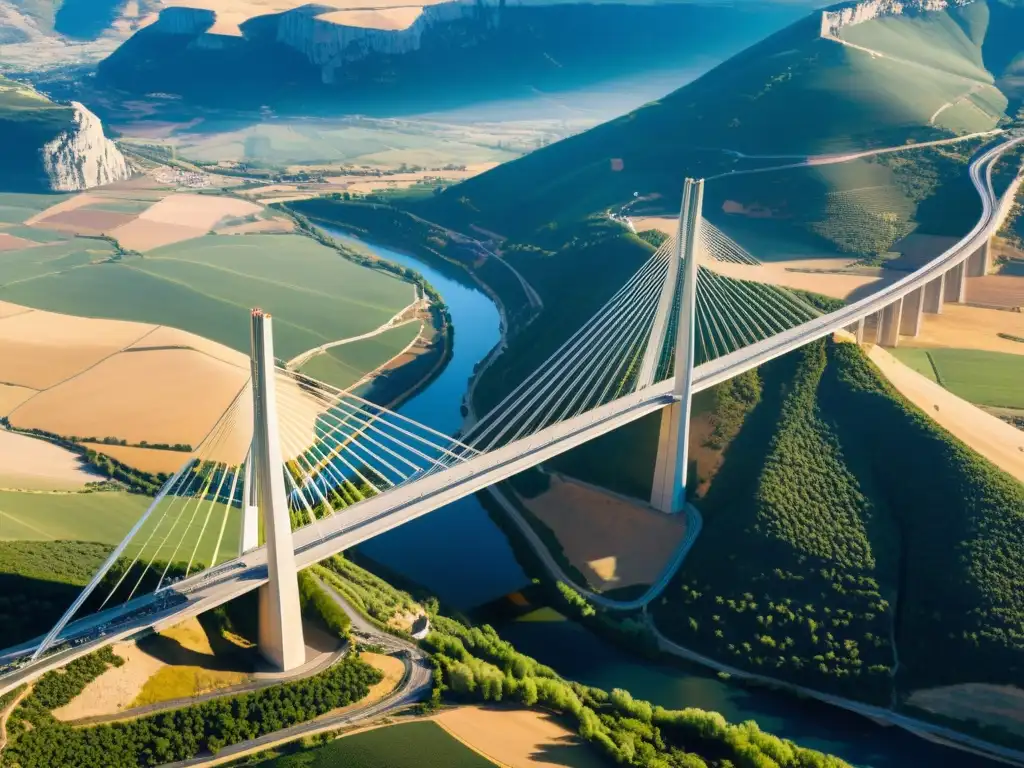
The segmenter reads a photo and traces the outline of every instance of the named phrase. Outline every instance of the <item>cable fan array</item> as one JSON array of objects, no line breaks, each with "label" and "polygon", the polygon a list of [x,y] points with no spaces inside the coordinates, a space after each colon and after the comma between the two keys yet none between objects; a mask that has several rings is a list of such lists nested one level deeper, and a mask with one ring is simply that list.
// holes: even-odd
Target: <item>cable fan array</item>
[{"label": "cable fan array", "polygon": [[478,453],[460,441],[354,394],[293,371],[277,368],[279,419],[290,504],[294,522],[315,524],[316,520],[379,493],[411,481],[438,465],[448,466]]}]

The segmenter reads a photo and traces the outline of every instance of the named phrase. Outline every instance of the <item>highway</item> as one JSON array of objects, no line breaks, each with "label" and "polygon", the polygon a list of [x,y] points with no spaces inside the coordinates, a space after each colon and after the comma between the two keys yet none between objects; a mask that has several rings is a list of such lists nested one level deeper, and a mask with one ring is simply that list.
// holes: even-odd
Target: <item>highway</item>
[{"label": "highway", "polygon": [[[297,565],[302,568],[386,532],[665,407],[673,401],[674,382],[671,378],[546,428],[534,434],[379,494],[294,533]],[[982,202],[982,214],[974,228],[956,244],[917,271],[863,299],[777,335],[698,366],[693,373],[694,393],[708,388],[857,322],[922,286],[968,258],[993,235],[1010,200],[997,201],[992,184],[992,166],[1001,154],[1024,140],[1024,136],[1005,140],[973,160],[968,172]],[[211,609],[262,585],[267,579],[265,548],[260,547],[229,563],[171,586],[170,591],[181,604],[155,609],[143,599],[67,625],[56,642],[81,639],[80,644],[54,653],[0,675],[0,694],[99,647],[148,629],[169,625]],[[0,664],[24,653],[31,645],[0,655]],[[108,626],[105,635],[96,636],[97,627],[118,620],[125,621],[116,628]],[[136,617],[129,614],[141,608],[152,613]]]}]

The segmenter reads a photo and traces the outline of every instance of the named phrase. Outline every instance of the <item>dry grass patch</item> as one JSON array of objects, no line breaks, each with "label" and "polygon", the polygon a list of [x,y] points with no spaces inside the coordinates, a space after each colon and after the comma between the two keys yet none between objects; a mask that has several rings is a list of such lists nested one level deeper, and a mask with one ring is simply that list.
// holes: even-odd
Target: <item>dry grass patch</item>
[{"label": "dry grass patch", "polygon": [[964,721],[974,721],[981,724],[999,727],[1017,735],[1024,736],[1024,690],[1013,686],[1001,686],[978,683],[968,683],[944,687],[917,691],[908,698],[908,703],[941,715]]},{"label": "dry grass patch", "polygon": [[164,668],[164,663],[141,650],[134,642],[114,645],[114,652],[126,662],[121,667],[111,667],[85,687],[82,693],[68,704],[53,711],[54,717],[63,722],[115,714],[129,707],[142,690],[147,681]]},{"label": "dry grass patch", "polygon": [[901,346],[926,347],[941,347],[984,350],[1024,355],[1024,344],[1000,337],[999,332],[1024,338],[1024,313],[954,304],[945,304],[940,315],[925,315],[917,337],[900,337]]},{"label": "dry grass patch", "polygon": [[393,656],[362,651],[359,658],[382,672],[384,676],[381,681],[371,687],[367,696],[359,702],[360,707],[383,698],[394,690],[400,684],[405,672],[405,667],[402,660]]},{"label": "dry grass patch", "polygon": [[1024,307],[1024,277],[1011,275],[994,274],[981,277],[967,278],[967,297],[970,302],[1000,307],[1013,308]]},{"label": "dry grass patch", "polygon": [[647,506],[575,481],[553,477],[548,491],[532,499],[524,499],[523,504],[552,530],[562,545],[565,556],[586,576],[589,583],[600,589],[611,589],[640,584],[650,584],[658,577],[685,534],[685,516],[671,516],[656,512]]},{"label": "dry grass patch", "polygon": [[83,488],[86,483],[100,481],[102,477],[87,471],[79,457],[72,452],[41,439],[34,438],[0,429],[0,487],[9,489],[30,490],[77,490]]},{"label": "dry grass patch", "polygon": [[466,706],[446,710],[433,719],[456,739],[490,760],[512,768],[599,768],[606,764],[579,737],[547,713],[533,710],[475,706]]},{"label": "dry grass patch", "polygon": [[861,274],[799,270],[840,270],[849,266],[849,262],[842,260],[816,259],[799,259],[787,261],[766,262],[759,266],[726,262],[708,259],[705,265],[717,273],[732,278],[803,290],[845,300],[856,294],[858,298],[878,290],[904,277],[903,273],[892,273],[879,276]]},{"label": "dry grass patch", "polygon": [[208,230],[187,225],[153,221],[139,217],[133,221],[111,231],[110,235],[118,240],[122,247],[131,250],[143,252],[174,243],[203,236],[208,234]]},{"label": "dry grass patch", "polygon": [[967,402],[903,364],[879,346],[871,345],[867,354],[897,390],[936,422],[968,446],[1020,481],[1024,483],[1024,433],[1011,425]]}]

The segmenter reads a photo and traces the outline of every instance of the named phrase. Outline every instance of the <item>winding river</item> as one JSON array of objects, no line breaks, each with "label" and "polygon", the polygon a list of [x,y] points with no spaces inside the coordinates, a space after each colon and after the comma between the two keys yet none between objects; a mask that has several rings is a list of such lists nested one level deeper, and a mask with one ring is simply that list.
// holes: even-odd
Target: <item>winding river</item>
[{"label": "winding river", "polygon": [[[571,621],[519,621],[500,627],[503,637],[568,678],[607,689],[618,687],[630,690],[633,695],[670,708],[696,707],[720,712],[731,722],[754,720],[765,730],[838,756],[861,768],[911,768],[930,766],[956,766],[960,768],[994,768],[999,764],[920,739],[894,727],[883,727],[861,717],[814,702],[766,690],[746,688],[707,673],[650,663],[623,652]],[[525,586],[529,581],[515,559],[506,539],[473,496],[420,518],[360,546],[367,555],[431,589],[445,604],[465,611]],[[322,228],[341,242],[358,243],[384,259],[418,270],[439,291],[449,308],[455,330],[453,356],[443,373],[418,395],[399,408],[402,413],[443,432],[454,433],[462,423],[460,405],[473,369],[500,340],[499,312],[488,296],[458,267],[423,262],[416,257],[354,238],[336,228]]]}]

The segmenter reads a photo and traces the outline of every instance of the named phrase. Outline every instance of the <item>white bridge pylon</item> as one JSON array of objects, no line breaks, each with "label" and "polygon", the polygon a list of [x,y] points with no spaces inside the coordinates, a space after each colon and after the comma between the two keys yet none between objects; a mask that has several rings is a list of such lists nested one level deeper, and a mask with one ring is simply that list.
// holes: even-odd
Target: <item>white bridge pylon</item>
[{"label": "white bridge pylon", "polygon": [[[685,509],[689,452],[688,444],[693,384],[697,315],[698,246],[701,242],[702,209],[704,181],[687,178],[684,185],[676,242],[676,251],[673,255],[659,302],[659,317],[649,339],[641,374],[645,383],[653,383],[655,369],[667,341],[673,345],[675,365],[674,402],[662,410],[657,456],[650,503],[654,508],[667,513],[679,513]],[[675,339],[666,340],[667,322],[674,306],[677,315]]]},{"label": "white bridge pylon", "polygon": [[255,308],[252,312],[251,337],[251,360],[253,407],[252,471],[246,477],[255,481],[251,487],[245,488],[245,512],[243,520],[243,552],[247,535],[252,539],[253,520],[251,500],[254,492],[259,518],[263,523],[267,551],[268,582],[260,588],[258,599],[258,643],[261,654],[279,670],[288,671],[305,663],[305,645],[301,618],[296,565],[288,502],[286,495],[278,416],[271,316]]}]

